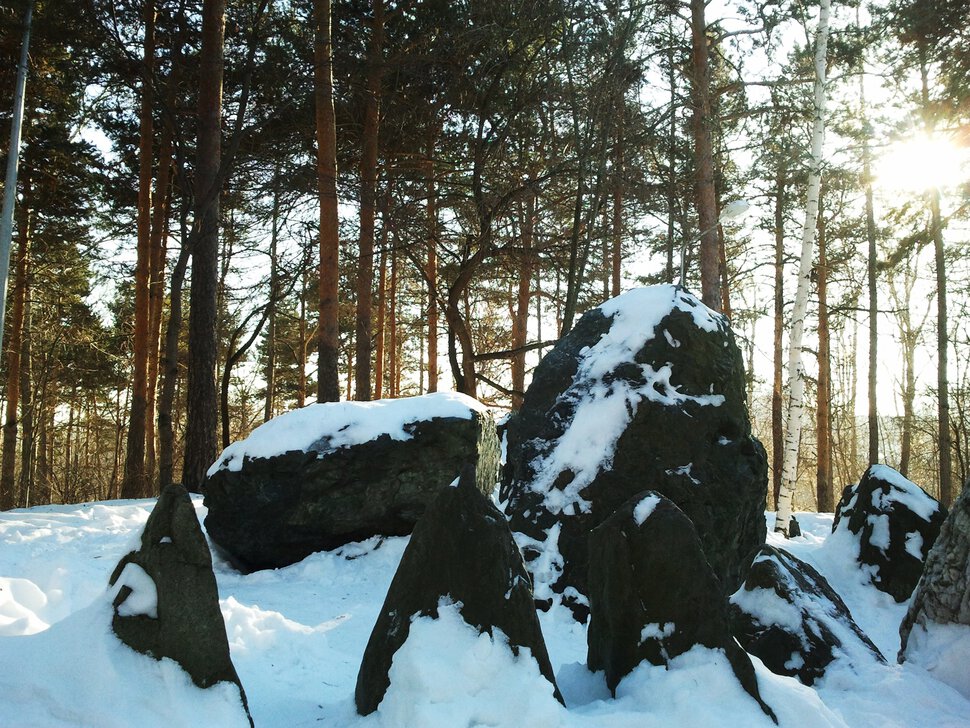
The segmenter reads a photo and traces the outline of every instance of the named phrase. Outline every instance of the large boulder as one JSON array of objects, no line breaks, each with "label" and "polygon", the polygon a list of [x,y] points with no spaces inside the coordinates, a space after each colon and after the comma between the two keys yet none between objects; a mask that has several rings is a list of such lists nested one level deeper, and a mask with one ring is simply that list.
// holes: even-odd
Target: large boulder
[{"label": "large boulder", "polygon": [[822,575],[811,566],[784,550],[765,545],[755,558],[744,584],[730,599],[732,624],[735,636],[746,651],[760,658],[768,669],[777,674],[797,677],[803,684],[810,685],[823,676],[831,662],[838,660],[850,665],[874,661],[885,662],[885,658],[855,622],[847,606]]},{"label": "large boulder", "polygon": [[454,393],[437,393],[407,399],[316,404],[279,416],[256,429],[247,439],[231,444],[210,469],[204,487],[208,515],[204,524],[214,542],[244,570],[281,567],[300,561],[308,555],[376,535],[408,535],[439,489],[456,478],[465,462],[477,463],[477,488],[490,495],[497,480],[499,448],[493,420],[486,408],[470,397]]},{"label": "large boulder", "polygon": [[654,491],[643,491],[621,506],[615,513],[592,531],[589,540],[589,587],[588,669],[604,671],[608,688],[614,693],[619,682],[643,661],[660,666],[698,645],[723,651],[743,688],[756,700],[768,716],[775,716],[761,698],[754,669],[748,656],[731,635],[727,604],[718,580],[706,558],[693,522],[671,501]]},{"label": "large boulder", "polygon": [[389,687],[389,673],[394,656],[408,639],[413,619],[418,616],[437,616],[441,604],[456,605],[463,620],[481,633],[501,632],[514,654],[527,649],[557,698],[561,701],[535,609],[530,579],[504,516],[476,486],[473,470],[467,468],[458,482],[441,490],[416,527],[402,558],[366,647],[357,680],[355,698],[358,712],[365,716],[377,709]]},{"label": "large boulder", "polygon": [[938,537],[947,512],[941,504],[917,485],[887,465],[875,464],[868,468],[858,484],[845,488],[836,510],[832,530],[849,533],[859,544],[858,561],[870,572],[873,585],[890,595],[899,603],[909,599],[920,578],[927,555]]},{"label": "large boulder", "polygon": [[186,490],[182,486],[170,485],[161,494],[145,525],[139,548],[121,559],[110,577],[113,599],[112,629],[120,640],[136,651],[158,659],[169,658],[178,663],[198,687],[207,688],[221,682],[233,683],[238,687],[240,698],[248,716],[245,694],[231,659],[209,548]]},{"label": "large boulder", "polygon": [[899,662],[910,661],[923,666],[941,680],[960,690],[966,697],[970,698],[970,568],[970,481],[954,503],[940,531],[939,537],[928,555],[924,571],[900,628],[901,646],[898,656]]},{"label": "large boulder", "polygon": [[745,401],[745,379],[741,355],[726,319],[708,308],[680,286],[657,286],[632,290],[588,312],[539,364],[520,410],[507,424],[507,460],[499,493],[535,580],[536,598],[549,600],[559,593],[582,619],[586,592],[588,533],[647,484],[674,502],[694,523],[724,595],[732,593],[743,579],[748,560],[765,541],[766,457],[762,445],[752,436]]}]

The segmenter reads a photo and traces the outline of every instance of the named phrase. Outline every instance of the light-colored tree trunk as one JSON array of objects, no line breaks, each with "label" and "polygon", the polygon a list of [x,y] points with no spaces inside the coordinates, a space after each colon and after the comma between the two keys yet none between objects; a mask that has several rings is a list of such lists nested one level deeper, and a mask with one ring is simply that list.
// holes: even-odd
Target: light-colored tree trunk
[{"label": "light-colored tree trunk", "polygon": [[784,208],[786,203],[787,179],[787,161],[780,156],[776,177],[774,207],[774,232],[775,238],[774,281],[773,356],[773,384],[771,405],[772,455],[772,504],[776,509],[781,488],[784,444],[783,373],[784,293],[784,255],[785,251]]},{"label": "light-colored tree trunk", "polygon": [[819,258],[817,271],[817,285],[819,302],[818,325],[818,370],[816,420],[817,465],[816,470],[816,499],[817,511],[828,513],[834,511],[834,490],[832,480],[831,435],[831,416],[830,412],[831,388],[830,338],[827,293],[828,269],[827,256],[827,234],[825,221],[820,202],[818,237]]},{"label": "light-colored tree trunk", "polygon": [[331,19],[331,0],[314,0],[315,41],[314,46],[314,89],[317,144],[317,168],[319,207],[319,279],[318,370],[317,399],[321,402],[339,401],[340,387],[338,379],[339,345],[339,226],[338,213],[335,114],[333,96],[333,61]]},{"label": "light-colored tree trunk", "polygon": [[267,328],[265,340],[266,352],[266,363],[264,373],[266,392],[264,403],[263,422],[269,421],[275,415],[276,399],[277,337],[277,316],[279,293],[279,273],[278,250],[280,219],[280,181],[281,170],[278,161],[274,170],[272,206],[271,210],[269,299],[267,305]]},{"label": "light-colored tree trunk", "polygon": [[865,189],[866,234],[868,246],[867,266],[869,334],[868,371],[867,387],[868,397],[868,456],[869,464],[879,463],[879,437],[877,387],[878,343],[877,246],[869,140],[871,130],[868,122],[864,80],[865,76],[863,67],[859,82],[863,132],[862,148],[863,160],[863,177]]},{"label": "light-colored tree trunk", "polygon": [[382,215],[383,221],[381,235],[380,255],[378,261],[378,279],[376,308],[378,313],[375,328],[374,359],[374,399],[380,400],[384,394],[385,364],[386,353],[385,348],[387,310],[387,263],[388,241],[388,196],[387,192],[382,198]]},{"label": "light-colored tree trunk", "polygon": [[821,0],[814,61],[815,72],[814,105],[814,117],[811,146],[811,167],[809,172],[798,279],[798,286],[794,302],[790,342],[788,372],[789,401],[784,449],[782,485],[777,507],[775,531],[788,535],[797,476],[799,447],[804,418],[804,398],[805,376],[802,352],[802,341],[808,304],[822,171],[826,97],[826,64],[830,0]]}]

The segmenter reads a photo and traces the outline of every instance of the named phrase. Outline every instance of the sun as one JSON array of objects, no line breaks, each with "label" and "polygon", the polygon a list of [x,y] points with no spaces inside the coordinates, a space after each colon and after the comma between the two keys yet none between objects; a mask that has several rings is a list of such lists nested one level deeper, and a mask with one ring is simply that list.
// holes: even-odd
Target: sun
[{"label": "sun", "polygon": [[876,161],[874,172],[874,184],[887,191],[897,191],[919,193],[934,189],[942,190],[955,187],[970,180],[970,155],[967,148],[957,145],[948,135],[919,133],[913,136],[895,142],[889,145]]}]

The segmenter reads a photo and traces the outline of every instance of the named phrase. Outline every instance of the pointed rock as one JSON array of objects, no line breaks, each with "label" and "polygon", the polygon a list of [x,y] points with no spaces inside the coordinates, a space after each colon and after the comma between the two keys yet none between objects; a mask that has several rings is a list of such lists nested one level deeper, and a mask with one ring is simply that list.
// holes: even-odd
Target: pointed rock
[{"label": "pointed rock", "polygon": [[741,686],[756,700],[766,714],[777,722],[771,708],[761,699],[755,672],[749,658],[733,638],[729,626],[727,600],[705,555],[693,522],[671,501],[655,491],[644,491],[625,503],[590,534],[589,573],[590,611],[587,666],[593,671],[604,670],[608,687],[613,693],[621,680],[643,661],[660,666],[697,645],[723,650]]},{"label": "pointed rock", "polygon": [[857,625],[844,602],[821,574],[808,564],[781,549],[766,545],[755,558],[744,585],[730,599],[732,623],[735,635],[743,648],[763,661],[766,667],[777,674],[797,677],[804,685],[811,685],[825,674],[827,668],[834,660],[844,660],[852,664],[867,660],[886,661],[880,651]]},{"label": "pointed rock", "polygon": [[357,710],[362,716],[375,712],[390,685],[388,675],[395,652],[408,640],[412,617],[416,615],[437,617],[439,602],[443,597],[459,605],[462,619],[483,633],[501,629],[516,655],[519,648],[527,648],[538,664],[541,674],[551,683],[557,697],[562,703],[536,614],[529,575],[503,515],[476,486],[474,468],[465,469],[456,486],[442,489],[415,527],[367,645],[358,676],[355,695]]},{"label": "pointed rock", "polygon": [[209,550],[187,491],[180,485],[170,485],[163,491],[149,517],[141,537],[141,547],[121,558],[109,580],[114,592],[112,628],[116,635],[131,648],[156,659],[171,658],[186,671],[197,686],[204,688],[226,681],[238,686],[241,700],[248,716],[246,697],[230,656],[224,620],[219,606],[218,593]]},{"label": "pointed rock", "polygon": [[887,465],[875,464],[868,468],[858,484],[845,488],[836,510],[832,531],[846,530],[859,541],[858,562],[870,568],[873,586],[891,595],[899,603],[909,600],[920,578],[927,555],[935,542],[947,513],[946,508],[921,488]]}]

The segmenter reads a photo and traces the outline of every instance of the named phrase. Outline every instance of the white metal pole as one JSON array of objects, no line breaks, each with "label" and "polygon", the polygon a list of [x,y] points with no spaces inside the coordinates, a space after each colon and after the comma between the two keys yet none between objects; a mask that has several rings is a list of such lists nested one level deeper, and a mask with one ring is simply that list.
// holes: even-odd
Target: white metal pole
[{"label": "white metal pole", "polygon": [[5,182],[3,206],[0,215],[0,353],[2,350],[7,288],[13,224],[13,214],[15,205],[24,104],[31,21],[34,2],[30,0],[25,14],[22,47],[16,82]]}]

